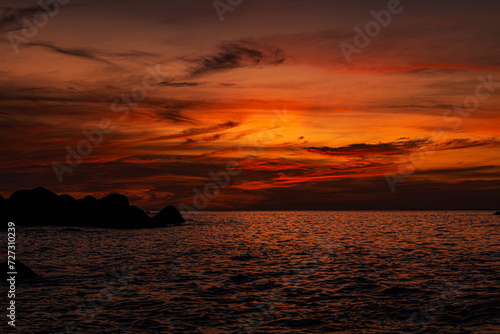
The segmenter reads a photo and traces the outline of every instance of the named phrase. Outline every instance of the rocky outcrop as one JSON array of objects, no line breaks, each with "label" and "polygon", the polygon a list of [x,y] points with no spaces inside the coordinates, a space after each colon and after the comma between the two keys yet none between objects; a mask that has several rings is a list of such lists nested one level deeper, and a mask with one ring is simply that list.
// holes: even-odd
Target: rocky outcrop
[{"label": "rocky outcrop", "polygon": [[112,193],[100,199],[100,203],[104,206],[111,208],[121,209],[125,209],[130,206],[128,198],[125,196],[120,194],[116,194]]},{"label": "rocky outcrop", "polygon": [[154,216],[153,220],[154,220],[156,224],[176,224],[176,225],[184,223],[185,221],[181,214],[180,213],[174,206],[170,205],[168,205]]},{"label": "rocky outcrop", "polygon": [[22,190],[14,192],[8,199],[0,200],[0,217],[4,229],[7,221],[14,221],[16,225],[33,226],[47,225],[70,226],[116,228],[152,228],[163,227],[167,225],[184,223],[184,219],[176,208],[170,205],[161,210],[153,219],[141,209],[135,206],[131,206],[127,197],[120,194],[110,194],[100,199],[88,196],[82,199],[76,199],[66,194],[58,195],[47,189],[41,187],[31,190]]},{"label": "rocky outcrop", "polygon": [[494,214],[495,215],[500,215],[500,211],[499,211]]}]

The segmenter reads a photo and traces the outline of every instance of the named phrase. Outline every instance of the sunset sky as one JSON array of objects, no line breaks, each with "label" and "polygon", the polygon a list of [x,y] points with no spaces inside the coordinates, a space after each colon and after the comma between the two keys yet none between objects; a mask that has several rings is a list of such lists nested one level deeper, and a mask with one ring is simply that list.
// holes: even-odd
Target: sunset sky
[{"label": "sunset sky", "polygon": [[[388,22],[347,60],[340,46],[343,42],[355,47],[356,26],[364,32],[366,24],[375,20],[371,13],[389,9],[387,1],[324,1],[244,0],[220,16],[211,0],[159,1],[66,0],[37,32],[22,30],[26,18],[31,23],[40,11],[36,1],[0,0],[0,113],[1,141],[0,194],[6,198],[16,190],[41,186],[79,198],[88,194],[100,197],[113,191],[127,195],[132,203],[146,209],[158,209],[167,204],[193,204],[194,187],[202,192],[211,174],[225,171],[228,162],[237,162],[242,169],[210,202],[207,209],[341,209],[500,208],[500,3],[496,1],[402,1]],[[98,130],[103,119],[114,130],[103,133],[102,142],[58,180],[52,163],[66,164],[67,146],[76,150],[79,142],[87,140],[82,131]],[[385,174],[394,174],[399,181],[391,190]],[[132,95],[130,105],[116,102]]]}]

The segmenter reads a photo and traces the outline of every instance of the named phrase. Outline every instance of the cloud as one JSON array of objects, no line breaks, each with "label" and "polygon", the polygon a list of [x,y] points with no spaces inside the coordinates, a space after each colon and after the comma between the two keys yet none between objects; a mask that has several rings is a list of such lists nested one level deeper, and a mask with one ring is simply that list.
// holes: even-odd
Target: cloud
[{"label": "cloud", "polygon": [[359,143],[352,144],[340,147],[330,147],[326,146],[320,147],[312,147],[304,148],[304,150],[313,153],[331,156],[356,156],[379,155],[402,154],[410,149],[419,147],[429,143],[429,139],[417,140],[410,140],[402,137],[400,140],[392,142],[375,144]]},{"label": "cloud", "polygon": [[186,61],[197,64],[190,68],[190,76],[193,77],[209,74],[216,72],[248,66],[257,65],[278,65],[284,62],[285,58],[282,50],[278,48],[271,48],[255,42],[247,41],[241,41],[237,42],[224,42],[218,46],[218,51],[214,54],[193,59],[185,59]]},{"label": "cloud", "polygon": [[[488,19],[479,24],[472,21],[468,24],[460,20],[450,21],[446,24],[429,16],[418,21],[411,20],[391,23],[391,29],[386,29],[380,37],[371,39],[370,46],[358,54],[352,54],[352,63],[348,64],[339,44],[343,42],[353,45],[356,33],[351,29],[360,22],[354,20],[352,25],[339,25],[334,29],[330,29],[307,32],[271,35],[265,38],[265,42],[282,47],[287,52],[287,63],[292,65],[303,64],[325,68],[332,70],[349,71],[353,73],[385,73],[395,75],[405,74],[422,76],[454,75],[474,71],[499,72],[500,68],[496,55],[498,51],[499,43],[497,38],[499,30],[493,22]],[[429,38],[429,31],[433,31],[432,38]],[[436,48],[440,48],[440,52],[435,52]]]},{"label": "cloud", "polygon": [[209,142],[218,140],[225,134],[217,133],[215,134],[203,137],[203,139],[205,142]]},{"label": "cloud", "polygon": [[228,122],[204,128],[191,128],[183,131],[179,133],[170,135],[157,137],[146,141],[150,142],[151,141],[155,141],[168,140],[173,139],[186,138],[203,134],[205,134],[217,131],[229,129],[235,127],[239,125],[239,123],[228,121]]},{"label": "cloud", "polygon": [[25,45],[28,47],[41,47],[53,52],[61,54],[66,55],[83,58],[96,61],[101,62],[108,64],[114,64],[104,58],[106,57],[117,58],[134,58],[149,57],[153,57],[158,56],[154,54],[146,52],[138,51],[114,52],[110,52],[105,50],[101,50],[86,48],[66,48],[55,45],[51,43],[45,42],[33,42]]},{"label": "cloud", "polygon": [[135,50],[127,50],[129,51],[121,52],[110,52],[108,55],[112,57],[156,57],[159,55],[154,53],[141,51]]},{"label": "cloud", "polygon": [[24,25],[23,19],[27,19],[30,21],[33,16],[37,13],[44,10],[38,5],[31,5],[33,6],[21,7],[4,7],[0,9],[0,33],[14,31],[23,29]]},{"label": "cloud", "polygon": [[39,46],[54,52],[66,55],[83,58],[101,62],[108,64],[112,64],[112,63],[100,57],[95,55],[95,53],[87,49],[83,49],[79,48],[78,49],[66,48],[62,48],[49,43],[44,43],[40,42],[38,43],[31,43],[27,45],[32,46]]},{"label": "cloud", "polygon": [[188,117],[181,114],[181,110],[165,110],[157,113],[163,119],[165,119],[171,121],[175,123],[181,123],[185,122],[186,123],[190,123],[195,124],[194,120]]},{"label": "cloud", "polygon": [[500,166],[492,165],[488,165],[486,166],[473,166],[458,168],[450,168],[432,169],[426,170],[420,173],[425,176],[430,175],[434,175],[439,174],[449,176],[456,178],[467,178],[492,177],[499,180],[500,176],[499,172],[500,170]]},{"label": "cloud", "polygon": [[188,117],[182,114],[183,111],[187,109],[202,105],[204,103],[197,101],[190,101],[169,99],[166,101],[162,102],[164,109],[157,112],[158,117],[165,120],[168,120],[175,123],[191,123],[193,124],[197,122],[193,119]]},{"label": "cloud", "polygon": [[288,160],[281,158],[283,159],[274,159],[264,160],[258,159],[248,160],[244,160],[239,163],[242,168],[246,170],[254,170],[271,171],[280,172],[286,170],[301,171],[305,171],[316,168],[316,166],[309,164],[297,161],[292,161]]},{"label": "cloud", "polygon": [[445,142],[440,145],[439,150],[460,149],[475,147],[486,146],[497,144],[500,142],[494,137],[479,140],[463,139],[453,139]]},{"label": "cloud", "polygon": [[191,87],[198,86],[202,83],[196,82],[178,82],[170,81],[166,81],[164,82],[160,82],[159,84],[160,86],[179,87]]},{"label": "cloud", "polygon": [[410,151],[418,149],[441,150],[445,150],[460,149],[490,145],[499,143],[495,137],[475,140],[466,138],[464,139],[453,139],[441,142],[436,142],[428,138],[411,140],[413,139],[401,138],[396,141],[376,144],[358,143],[340,147],[330,147],[326,146],[320,147],[309,147],[302,149],[308,152],[318,154],[330,156],[347,157],[372,156],[377,155],[388,155],[403,154]]}]

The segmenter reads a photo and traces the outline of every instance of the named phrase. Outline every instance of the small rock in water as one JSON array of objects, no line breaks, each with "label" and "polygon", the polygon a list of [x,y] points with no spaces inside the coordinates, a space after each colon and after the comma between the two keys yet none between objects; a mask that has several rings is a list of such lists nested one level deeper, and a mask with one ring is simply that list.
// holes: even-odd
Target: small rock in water
[{"label": "small rock in water", "polygon": [[153,219],[156,224],[161,225],[168,225],[172,224],[175,225],[179,224],[183,224],[185,221],[181,214],[180,213],[174,206],[170,205],[168,205],[163,209],[155,215]]}]

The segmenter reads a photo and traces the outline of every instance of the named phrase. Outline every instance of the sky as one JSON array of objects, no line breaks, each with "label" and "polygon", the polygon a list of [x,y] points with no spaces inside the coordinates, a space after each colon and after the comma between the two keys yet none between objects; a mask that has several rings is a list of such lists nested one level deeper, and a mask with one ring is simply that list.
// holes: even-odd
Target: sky
[{"label": "sky", "polygon": [[[190,0],[182,1],[44,0],[46,12],[37,1],[0,0],[0,195],[7,197],[16,190],[41,186],[79,198],[89,194],[99,198],[111,192],[126,194],[132,203],[145,209],[158,209],[167,204],[184,205],[197,210],[450,209],[500,209],[500,40],[500,3],[496,1],[338,1]],[[218,185],[211,179],[215,174],[220,177]]]}]

